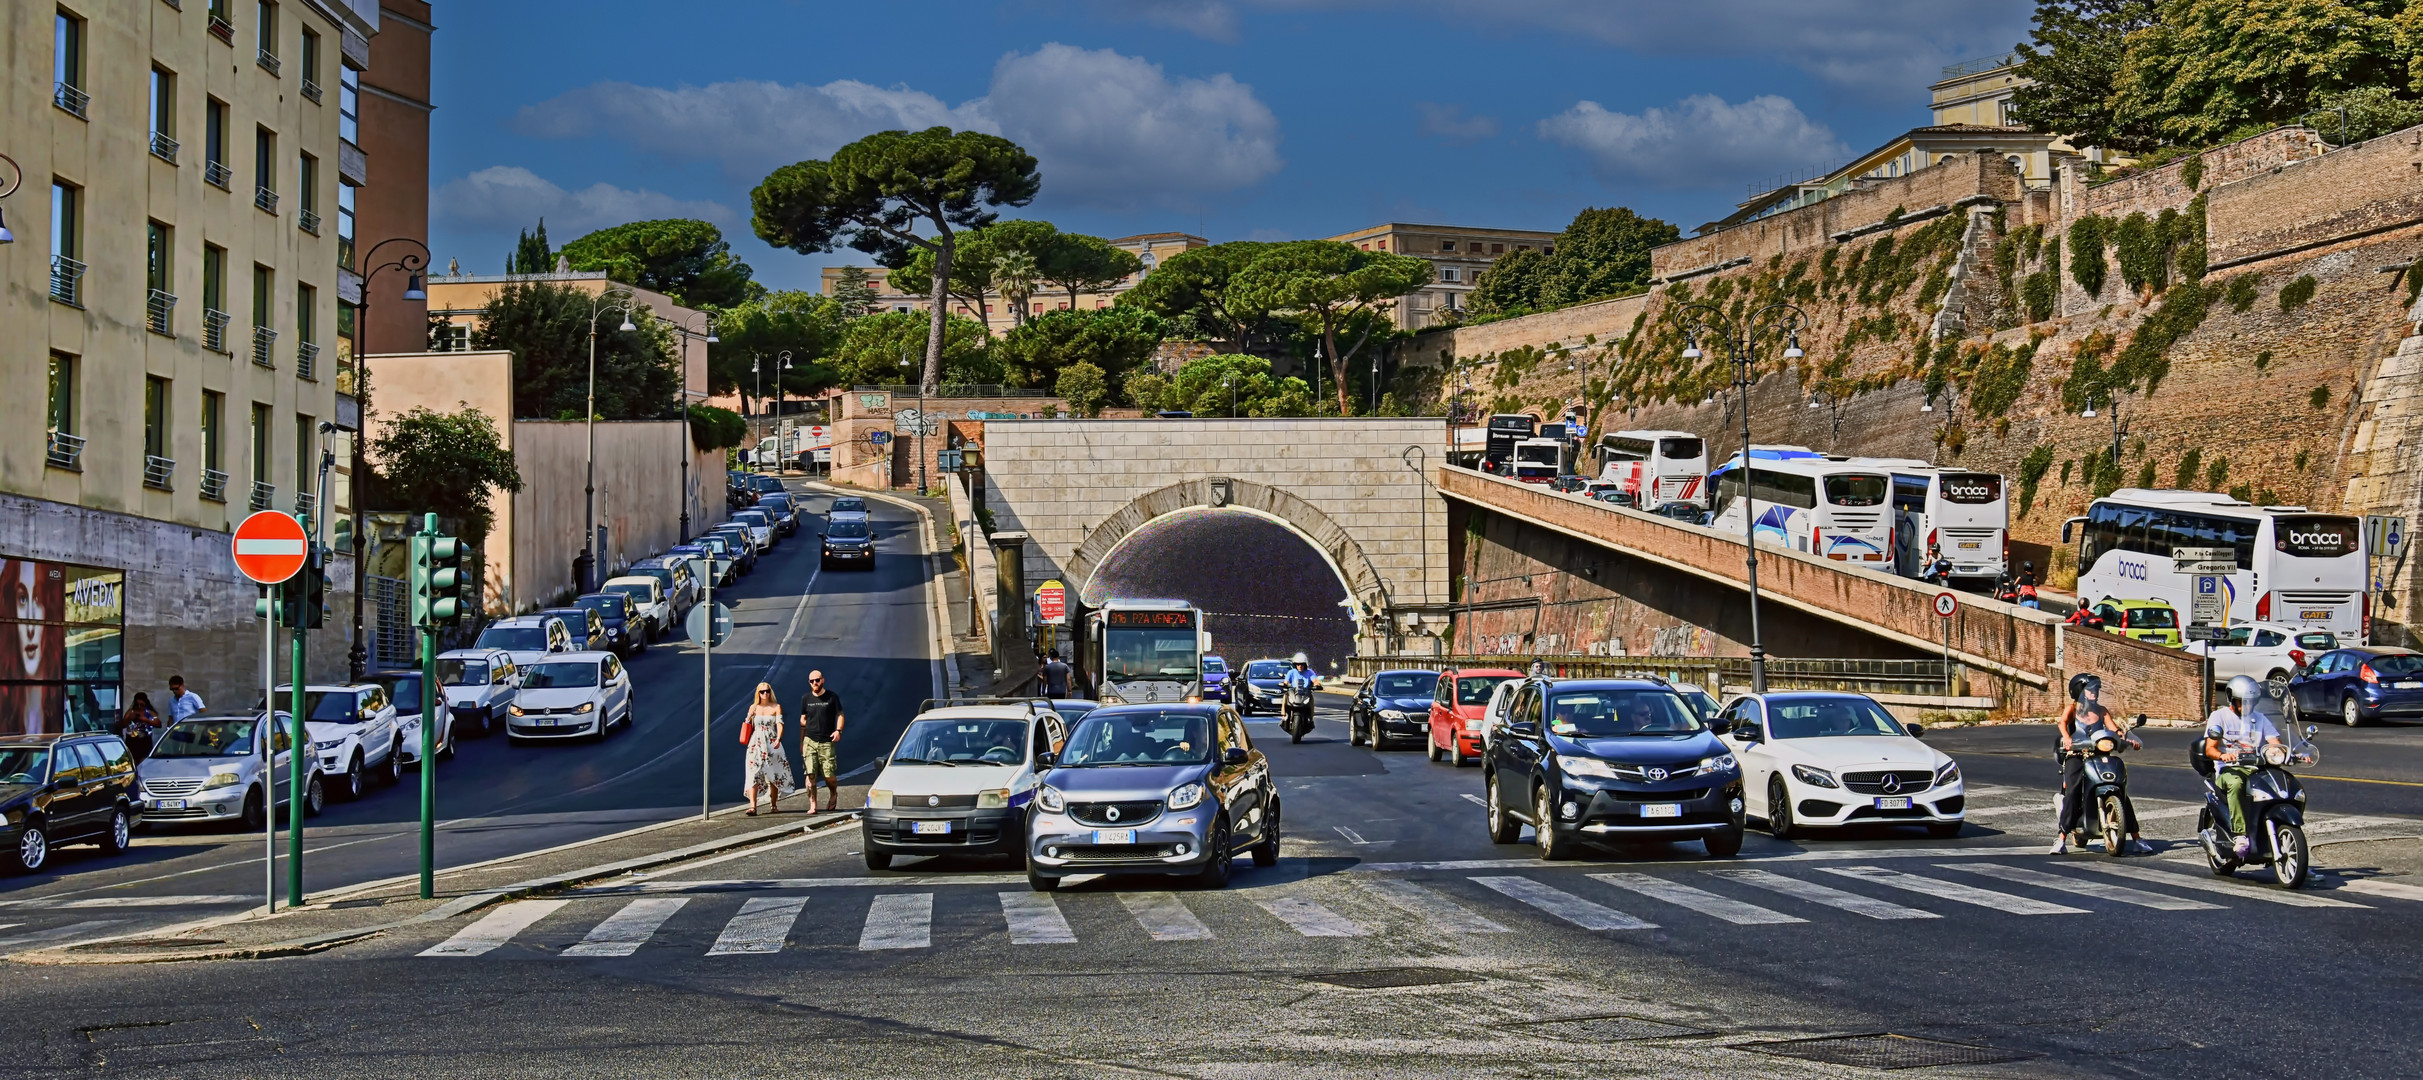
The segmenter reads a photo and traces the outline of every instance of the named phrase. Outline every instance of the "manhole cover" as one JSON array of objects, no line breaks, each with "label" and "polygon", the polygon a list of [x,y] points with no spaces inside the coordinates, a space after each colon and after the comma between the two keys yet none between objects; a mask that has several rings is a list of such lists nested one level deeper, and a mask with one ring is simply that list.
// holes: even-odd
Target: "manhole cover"
[{"label": "manhole cover", "polygon": [[1485,981],[1482,976],[1434,968],[1412,967],[1330,973],[1304,976],[1304,980],[1355,989],[1375,989]]},{"label": "manhole cover", "polygon": [[1739,1044],[1733,1048],[1836,1064],[1887,1070],[2010,1062],[2040,1056],[2032,1053],[1888,1033],[1865,1034]]},{"label": "manhole cover", "polygon": [[1621,1014],[1610,1014],[1512,1023],[1505,1026],[1560,1039],[1587,1041],[1623,1041],[1707,1035],[1708,1030]]}]

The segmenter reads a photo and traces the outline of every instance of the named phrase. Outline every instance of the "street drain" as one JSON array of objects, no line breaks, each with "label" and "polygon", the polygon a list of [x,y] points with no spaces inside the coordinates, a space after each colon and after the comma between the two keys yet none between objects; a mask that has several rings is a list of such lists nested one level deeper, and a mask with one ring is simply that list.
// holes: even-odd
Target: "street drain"
[{"label": "street drain", "polygon": [[1738,1044],[1732,1048],[1835,1064],[1886,1070],[2009,1062],[2041,1056],[2033,1053],[1887,1033],[1865,1034]]},{"label": "street drain", "polygon": [[227,945],[225,939],[195,938],[128,938],[85,943],[68,947],[68,951],[115,951],[131,949],[194,948]]},{"label": "street drain", "polygon": [[333,910],[380,906],[384,904],[385,900],[374,898],[347,900],[333,902],[326,905],[326,909]]},{"label": "street drain", "polygon": [[1303,980],[1354,989],[1379,989],[1486,981],[1482,976],[1435,968],[1407,967],[1341,972],[1303,976]]},{"label": "street drain", "polygon": [[1515,1022],[1504,1026],[1561,1039],[1596,1041],[1622,1041],[1699,1036],[1711,1033],[1703,1029],[1620,1014]]}]

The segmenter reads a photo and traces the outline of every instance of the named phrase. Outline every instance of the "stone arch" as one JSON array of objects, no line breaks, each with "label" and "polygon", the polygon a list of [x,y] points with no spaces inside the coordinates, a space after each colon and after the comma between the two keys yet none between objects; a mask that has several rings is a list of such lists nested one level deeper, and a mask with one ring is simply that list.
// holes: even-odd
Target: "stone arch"
[{"label": "stone arch", "polygon": [[[1332,566],[1349,597],[1356,603],[1358,621],[1384,614],[1390,606],[1385,584],[1359,544],[1330,516],[1311,503],[1287,491],[1246,480],[1220,477],[1197,477],[1142,494],[1091,529],[1077,547],[1067,567],[1070,589],[1081,594],[1104,559],[1128,536],[1152,520],[1189,508],[1237,509],[1255,513],[1282,524],[1307,541]],[[1227,486],[1226,501],[1216,501],[1215,484]]]}]

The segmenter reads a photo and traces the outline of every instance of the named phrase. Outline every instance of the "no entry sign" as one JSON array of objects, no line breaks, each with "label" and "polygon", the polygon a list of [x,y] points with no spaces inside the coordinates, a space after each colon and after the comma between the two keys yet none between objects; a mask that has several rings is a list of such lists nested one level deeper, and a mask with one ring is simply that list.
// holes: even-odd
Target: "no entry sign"
[{"label": "no entry sign", "polygon": [[277,511],[259,511],[248,516],[234,531],[232,547],[235,566],[247,578],[264,585],[279,584],[293,577],[303,566],[308,555],[309,543],[301,524],[293,517]]},{"label": "no entry sign", "polygon": [[1933,610],[1940,617],[1949,619],[1957,612],[1959,605],[1957,597],[1950,590],[1937,593],[1933,600]]}]

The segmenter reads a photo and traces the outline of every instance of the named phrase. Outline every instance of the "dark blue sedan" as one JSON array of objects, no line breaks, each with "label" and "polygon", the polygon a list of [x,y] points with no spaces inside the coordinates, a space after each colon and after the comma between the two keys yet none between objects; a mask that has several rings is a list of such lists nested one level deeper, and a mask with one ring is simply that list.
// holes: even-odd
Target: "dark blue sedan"
[{"label": "dark blue sedan", "polygon": [[2289,683],[2287,701],[2293,723],[2333,717],[2350,727],[2387,717],[2423,717],[2423,653],[2398,647],[2371,646],[2336,650],[2322,654],[2297,671]]},{"label": "dark blue sedan", "polygon": [[1427,737],[1429,715],[1439,676],[1437,672],[1417,669],[1378,671],[1364,686],[1354,699],[1349,710],[1350,740],[1354,745],[1369,745],[1376,750],[1384,749],[1389,738]]}]

